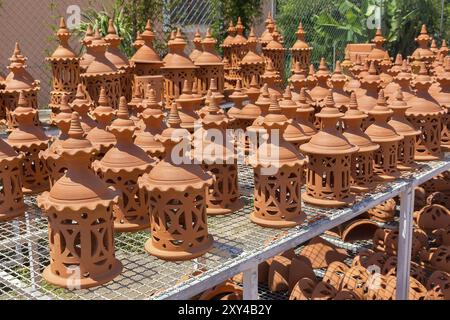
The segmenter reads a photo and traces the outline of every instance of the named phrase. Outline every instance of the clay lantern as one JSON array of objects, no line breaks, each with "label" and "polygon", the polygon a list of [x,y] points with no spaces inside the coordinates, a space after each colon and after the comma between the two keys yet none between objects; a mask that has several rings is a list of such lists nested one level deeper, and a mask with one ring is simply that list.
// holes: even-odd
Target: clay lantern
[{"label": "clay lantern", "polygon": [[281,86],[283,81],[280,76],[279,72],[275,70],[272,61],[268,58],[266,65],[264,73],[262,74],[260,78],[262,82],[268,86],[269,94],[271,95],[275,95],[277,99],[281,99],[282,95],[281,91]]},{"label": "clay lantern", "polygon": [[136,37],[134,43],[133,42],[133,47],[134,47],[136,51],[140,49],[145,43],[145,42],[142,37],[140,31],[137,31],[136,33]]},{"label": "clay lantern", "polygon": [[263,85],[263,80],[261,78],[265,70],[265,61],[263,57],[257,53],[257,39],[254,33],[253,28],[251,28],[247,43],[248,52],[242,58],[239,62],[240,74],[242,81],[243,87],[248,87],[253,75],[255,75],[259,85]]},{"label": "clay lantern", "polygon": [[264,47],[262,49],[263,54],[266,59],[272,61],[274,69],[279,73],[281,78],[284,79],[285,69],[285,50],[283,46],[279,41],[279,35],[276,31],[272,35],[272,40]]},{"label": "clay lantern", "polygon": [[194,63],[198,68],[196,71],[196,75],[197,87],[198,93],[204,95],[207,91],[209,89],[209,85],[212,79],[214,78],[216,82],[218,91],[222,93],[224,90],[224,64],[221,58],[215,50],[215,46],[217,42],[212,36],[209,28],[208,27],[205,37],[202,42],[203,47],[203,51],[199,54]]},{"label": "clay lantern", "polygon": [[[249,96],[243,92],[241,85],[241,80],[237,80],[235,89],[234,90],[233,94],[229,96],[229,99],[233,101],[233,105],[227,112],[227,116],[232,119],[235,119],[237,115],[241,112],[243,105],[244,101],[249,99]],[[235,128],[239,128],[241,127],[237,127]],[[244,129],[246,128],[241,128]]]},{"label": "clay lantern", "polygon": [[267,84],[263,84],[265,85],[261,89],[261,93],[255,103],[259,110],[260,114],[253,122],[251,126],[247,127],[247,133],[248,139],[246,143],[247,150],[252,154],[257,151],[263,138],[263,134],[267,132],[262,124],[264,118],[268,113],[271,102],[270,93],[269,93]]},{"label": "clay lantern", "polygon": [[175,101],[180,107],[179,114],[181,121],[180,127],[187,130],[191,133],[194,133],[195,127],[195,123],[200,119],[194,107],[200,105],[203,100],[201,97],[197,97],[192,94],[190,82],[188,80],[184,80],[183,88],[182,93]]},{"label": "clay lantern", "polygon": [[351,73],[351,77],[345,87],[347,91],[356,92],[354,93],[361,94],[362,89],[361,88],[361,84],[360,79],[363,78],[359,75],[364,71],[364,67],[362,63],[360,55],[356,55],[356,60],[355,62],[349,70]]},{"label": "clay lantern", "polygon": [[433,52],[433,51],[430,50],[429,45],[432,38],[428,35],[426,25],[424,24],[423,23],[420,34],[415,40],[419,47],[415,50],[412,56],[413,61],[422,61],[426,63],[427,64],[431,64],[434,60],[435,56]]},{"label": "clay lantern", "polygon": [[419,129],[421,133],[416,140],[416,146],[414,160],[427,161],[440,159],[442,155],[442,151],[440,145],[441,141],[442,119],[446,112],[430,94],[428,91],[432,83],[431,77],[427,73],[426,67],[424,62],[422,62],[420,72],[414,79],[412,83],[417,91],[416,95],[408,101],[410,107],[406,112],[407,119],[412,123],[415,128]]},{"label": "clay lantern", "polygon": [[[402,91],[403,99],[408,102],[409,100],[415,96],[415,91],[412,89],[410,84],[412,79],[412,75],[410,71],[409,73],[407,62],[406,60],[403,60],[401,71],[395,76],[394,77],[394,83],[396,83],[401,90]],[[391,98],[395,98],[395,95],[391,95],[390,99]]]},{"label": "clay lantern", "polygon": [[251,126],[254,121],[261,115],[261,111],[260,107],[255,104],[257,100],[260,95],[260,90],[257,79],[256,80],[256,75],[253,75],[250,85],[245,91],[245,94],[249,97],[249,102],[244,106],[240,112],[232,115],[235,118],[234,125],[236,128],[240,128],[244,130],[248,127]]},{"label": "clay lantern", "polygon": [[306,80],[307,88],[309,91],[313,89],[317,84],[317,78],[315,74],[315,69],[313,64],[312,63],[309,67],[309,68]]},{"label": "clay lantern", "polygon": [[382,81],[382,84],[383,88],[384,88],[393,81],[393,77],[390,75],[389,71],[393,64],[389,55],[387,51],[386,50],[384,59],[380,62],[378,63],[378,67],[380,71],[380,77]]},{"label": "clay lantern", "polygon": [[49,192],[44,192],[38,199],[38,204],[43,210],[48,219],[50,255],[50,264],[44,271],[43,276],[45,280],[54,285],[61,287],[82,289],[100,285],[110,281],[120,274],[122,270],[122,264],[115,257],[114,237],[112,212],[113,206],[118,200],[118,194],[101,181],[88,166],[94,147],[84,136],[77,114],[73,112],[69,133],[69,138],[62,143],[59,152],[68,169],[62,178],[58,180]]},{"label": "clay lantern", "polygon": [[197,26],[196,31],[194,37],[192,41],[194,48],[190,54],[189,57],[194,63],[198,56],[202,53],[203,49],[202,42],[202,38],[198,28]]},{"label": "clay lantern", "polygon": [[[358,105],[359,109],[366,113],[372,109],[377,105],[378,97],[378,90],[381,85],[381,79],[376,70],[374,62],[371,62],[368,75],[361,79],[362,88],[366,90],[363,95],[358,96]],[[367,127],[367,121],[363,121],[363,127]]]},{"label": "clay lantern", "polygon": [[89,133],[93,128],[97,126],[97,123],[89,116],[89,112],[94,109],[94,104],[85,88],[83,84],[78,84],[76,93],[75,98],[70,105],[70,106],[73,111],[78,113],[80,117],[80,121],[82,128],[85,133]]},{"label": "clay lantern", "polygon": [[350,98],[346,91],[344,87],[347,81],[346,76],[342,74],[341,66],[340,61],[337,61],[335,70],[329,81],[331,88],[332,88],[333,98],[336,107],[343,112],[346,111],[350,102]]},{"label": "clay lantern", "polygon": [[[138,116],[138,114],[142,112],[143,110],[143,100],[144,102],[143,94],[142,90],[137,86],[136,87],[135,85],[132,99],[128,102],[128,106],[131,113],[130,117],[134,122],[137,126],[140,120]],[[151,87],[150,83],[148,85]]]},{"label": "clay lantern", "polygon": [[[239,77],[240,73],[240,68],[241,68],[240,64],[242,60],[249,50],[247,44],[247,40],[244,35],[244,27],[239,16],[237,23],[235,27],[236,33],[231,44],[231,64],[232,68],[236,71],[236,76],[237,74],[236,81]],[[256,38],[251,41],[257,43],[257,38]],[[247,83],[243,82],[244,86]],[[256,49],[256,45],[252,45],[255,47]]]},{"label": "clay lantern", "polygon": [[69,45],[68,41],[70,40],[71,34],[67,28],[63,17],[61,18],[59,28],[56,34],[59,41],[59,44],[57,48],[53,53],[51,57],[45,59],[50,62],[52,69],[52,88],[49,106],[53,110],[53,114],[58,112],[57,107],[61,102],[62,96],[67,95],[69,96],[69,101],[72,101],[75,95],[80,78],[80,60]]},{"label": "clay lantern", "polygon": [[166,108],[167,107],[171,106],[173,101],[181,95],[184,81],[185,79],[192,83],[197,68],[193,63],[184,53],[184,49],[186,45],[186,41],[182,37],[181,31],[178,27],[175,39],[170,41],[168,45],[170,50],[169,54],[167,54],[163,60],[166,64],[161,69],[163,73],[165,81],[164,90]]},{"label": "clay lantern", "polygon": [[232,49],[234,38],[236,31],[232,21],[230,21],[229,26],[227,30],[227,36],[224,40],[220,46],[223,51],[224,75],[225,82],[225,86],[228,90],[232,90],[235,86],[235,82],[237,79],[238,70],[238,66],[234,66],[232,63]]},{"label": "clay lantern", "polygon": [[312,98],[315,103],[320,104],[327,97],[329,90],[328,84],[327,83],[330,77],[330,76],[326,62],[324,58],[321,58],[319,69],[316,73],[315,75],[317,79],[317,84],[310,92],[310,94]]},{"label": "clay lantern", "polygon": [[221,111],[217,105],[216,99],[212,97],[208,107],[208,112],[201,120],[202,128],[200,132],[201,140],[201,151],[197,153],[194,149],[194,158],[202,164],[202,169],[212,174],[214,178],[214,182],[209,188],[206,194],[207,215],[222,215],[232,213],[242,208],[243,204],[239,198],[238,173],[237,161],[234,150],[234,144],[228,142],[231,138],[226,131],[231,120]]},{"label": "clay lantern", "polygon": [[134,143],[143,150],[151,157],[162,159],[164,152],[164,147],[160,141],[155,140],[155,136],[162,133],[165,127],[163,122],[164,114],[156,100],[155,92],[152,88],[148,88],[147,92],[147,96],[143,103],[144,110],[139,115],[144,124],[144,128],[138,132],[137,132]]},{"label": "clay lantern", "polygon": [[398,134],[394,128],[388,123],[388,118],[393,115],[393,111],[388,108],[385,99],[383,90],[380,90],[378,101],[376,106],[367,113],[374,118],[374,123],[369,126],[365,131],[372,141],[381,147],[375,151],[374,158],[374,173],[377,175],[375,179],[382,181],[392,181],[399,177],[399,172],[397,167],[398,155],[398,148],[400,141],[404,139],[404,137]]},{"label": "clay lantern", "polygon": [[297,62],[299,62],[301,69],[306,70],[309,68],[311,57],[312,50],[313,48],[308,45],[305,41],[305,32],[303,28],[302,23],[300,22],[296,34],[297,36],[297,40],[291,48],[290,48],[292,60],[292,69],[294,69]]},{"label": "clay lantern", "polygon": [[102,88],[99,95],[98,106],[93,110],[92,114],[95,118],[97,122],[97,126],[88,133],[86,137],[92,144],[99,151],[96,157],[98,160],[102,159],[108,150],[116,143],[116,139],[114,135],[106,130],[107,127],[111,122],[115,114],[114,109],[110,105],[108,97],[106,94],[106,90]]},{"label": "clay lantern", "polygon": [[80,41],[83,46],[84,46],[85,50],[81,57],[80,64],[81,72],[85,72],[88,67],[93,60],[95,59],[93,54],[92,53],[92,48],[89,46],[94,39],[94,34],[93,29],[91,24],[87,24],[87,29],[85,33],[85,37]]},{"label": "clay lantern", "polygon": [[[16,43],[13,55],[9,60],[11,64],[7,67],[10,72],[7,76],[4,82],[3,87],[0,91],[2,96],[0,109],[2,109],[6,116],[7,126],[8,132],[18,126],[15,118],[12,113],[18,104],[19,93],[23,93],[28,105],[33,109],[38,109],[38,102],[37,97],[40,90],[40,82],[36,80],[27,72],[25,63],[27,58],[22,54],[18,43]],[[35,125],[39,125],[38,113],[34,111],[33,116],[34,116],[33,120]]]},{"label": "clay lantern", "polygon": [[265,26],[266,28],[259,39],[259,43],[260,43],[262,48],[264,49],[269,42],[273,40],[273,33],[275,29],[275,24],[272,15],[273,14],[269,11],[267,18],[265,21]]},{"label": "clay lantern", "polygon": [[119,47],[123,39],[117,35],[117,32],[112,19],[109,19],[108,34],[103,38],[109,45],[105,54],[106,58],[119,70],[125,71],[120,75],[121,87],[121,96],[125,96],[128,102],[131,99],[132,95],[133,69],[129,62],[127,57],[120,51]]},{"label": "clay lantern", "polygon": [[300,151],[308,155],[306,190],[302,195],[303,201],[317,206],[330,207],[342,207],[350,205],[354,202],[355,197],[351,192],[351,163],[352,155],[358,151],[358,147],[350,143],[346,137],[337,129],[337,123],[343,116],[335,106],[332,96],[332,92],[330,90],[324,106],[316,116],[321,120],[322,126],[321,130],[315,135],[311,139],[307,144],[300,146]]},{"label": "clay lantern", "polygon": [[437,46],[436,40],[434,39],[433,38],[431,44],[430,49],[433,53],[436,57],[439,52],[439,48]]},{"label": "clay lantern", "polygon": [[21,166],[22,168],[23,155],[19,155],[15,150],[2,139],[0,137],[0,179],[2,182],[2,190],[0,193],[0,222],[4,221],[8,221],[20,216],[24,215],[25,211],[24,198],[23,200]]},{"label": "clay lantern", "polygon": [[345,53],[343,61],[341,63],[342,73],[351,79],[353,79],[353,74],[351,71],[352,67],[353,69],[354,64],[350,58],[350,55],[348,49]]},{"label": "clay lantern", "polygon": [[399,170],[413,170],[416,166],[414,162],[415,148],[415,141],[417,136],[421,134],[420,130],[416,130],[410,122],[406,119],[405,113],[410,106],[403,100],[402,90],[398,89],[395,99],[389,103],[389,108],[394,112],[388,124],[393,127],[398,134],[405,138],[399,142],[398,149],[398,164],[397,166]]},{"label": "clay lantern", "polygon": [[[305,71],[301,69],[301,65],[298,61],[295,65],[292,76],[289,78],[289,82],[291,85],[293,90],[292,91],[292,98],[294,102],[298,102],[299,96],[302,88],[308,88],[308,80],[306,76],[305,75]],[[313,101],[311,97],[308,92],[305,91],[305,95],[308,103],[313,103]]]},{"label": "clay lantern", "polygon": [[42,128],[34,124],[33,120],[37,111],[30,106],[29,102],[25,97],[25,93],[20,92],[18,106],[12,113],[12,115],[18,123],[18,127],[13,130],[8,137],[7,143],[15,149],[19,153],[23,155],[23,160],[21,169],[23,188],[23,193],[40,193],[48,188],[48,173],[46,167],[43,162],[39,157],[39,152],[47,149],[48,145],[48,138]]},{"label": "clay lantern", "polygon": [[301,208],[301,194],[303,168],[305,160],[296,147],[285,140],[283,136],[288,120],[283,114],[276,97],[273,94],[270,98],[271,102],[268,114],[264,117],[262,125],[267,132],[267,137],[259,147],[255,156],[251,156],[249,161],[254,170],[255,187],[254,190],[254,209],[249,218],[255,223],[264,227],[275,228],[282,228],[293,227],[302,223],[306,217]]},{"label": "clay lantern", "polygon": [[106,51],[109,45],[100,35],[98,30],[96,30],[94,38],[88,46],[89,47],[94,58],[87,68],[85,72],[81,74],[81,78],[89,94],[93,101],[98,101],[101,88],[104,88],[112,107],[117,110],[120,95],[122,91],[121,84],[121,80],[126,71],[120,70],[106,57]]},{"label": "clay lantern", "polygon": [[204,172],[200,165],[193,164],[189,158],[187,163],[175,158],[174,147],[189,144],[189,131],[180,128],[181,121],[178,115],[176,102],[171,107],[167,122],[169,127],[162,132],[157,138],[164,146],[166,150],[166,155],[149,173],[142,176],[138,182],[140,187],[145,189],[149,192],[150,206],[151,237],[145,244],[146,251],[159,258],[166,260],[188,260],[201,256],[211,249],[213,245],[213,237],[208,233],[205,196],[208,188],[212,183],[212,177]]},{"label": "clay lantern", "polygon": [[133,135],[136,128],[133,121],[129,118],[129,114],[125,97],[121,97],[117,117],[107,129],[116,137],[117,143],[105,155],[102,159],[94,162],[92,166],[96,173],[106,184],[122,193],[118,204],[114,206],[113,212],[114,218],[114,230],[118,232],[129,232],[136,231],[148,228],[150,224],[148,213],[148,197],[143,189],[139,188],[137,184],[138,178],[144,174],[149,172],[153,165],[154,161],[139,147],[134,144],[133,139]]},{"label": "clay lantern", "polygon": [[443,123],[443,129],[441,135],[441,146],[446,148],[450,148],[450,118],[449,114],[450,110],[450,58],[445,59],[445,72],[435,77],[437,81],[440,85],[441,90],[433,95],[435,99],[442,107],[446,108],[447,112],[442,119]]},{"label": "clay lantern", "polygon": [[308,142],[312,136],[314,136],[317,132],[315,125],[311,121],[312,116],[314,109],[308,101],[307,99],[306,88],[301,88],[300,94],[296,103],[298,107],[296,113],[298,124],[302,130],[303,134],[309,137]]},{"label": "clay lantern", "polygon": [[342,119],[344,121],[345,127],[344,135],[348,140],[352,144],[360,148],[358,151],[352,155],[351,166],[351,190],[354,192],[366,192],[370,190],[374,187],[373,173],[373,166],[374,152],[379,149],[379,146],[371,141],[369,136],[361,130],[362,120],[368,117],[365,113],[358,109],[356,94],[353,91],[348,110]]},{"label": "clay lantern", "polygon": [[394,81],[396,76],[402,72],[403,59],[401,54],[397,55],[394,65],[386,72],[391,76],[391,80],[384,88],[385,96],[389,98],[389,100],[392,96],[396,97],[397,91],[399,87],[398,82]]},{"label": "clay lantern", "polygon": [[[370,63],[374,63],[376,67],[379,67],[380,63],[385,59],[385,55],[387,52],[385,48],[383,46],[387,40],[383,37],[382,33],[381,28],[378,28],[375,36],[372,40],[372,41],[375,45],[367,57],[367,61]],[[389,59],[389,54],[388,57]]]}]

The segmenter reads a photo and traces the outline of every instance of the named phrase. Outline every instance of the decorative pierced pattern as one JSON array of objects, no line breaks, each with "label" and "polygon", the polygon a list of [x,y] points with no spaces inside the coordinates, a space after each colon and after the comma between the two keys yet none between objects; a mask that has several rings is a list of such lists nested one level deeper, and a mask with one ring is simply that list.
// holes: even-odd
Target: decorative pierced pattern
[{"label": "decorative pierced pattern", "polygon": [[72,60],[67,60],[60,59],[52,61],[52,87],[50,107],[54,108],[60,101],[62,95],[65,94],[69,95],[69,102],[73,99],[77,90],[77,86],[80,81],[80,74],[79,61],[74,59]]},{"label": "decorative pierced pattern", "polygon": [[255,75],[259,86],[263,86],[263,82],[261,78],[261,75],[263,75],[265,71],[265,66],[264,62],[259,64],[247,64],[241,65],[240,72],[240,76],[242,80],[242,85],[245,89],[246,88],[250,87],[250,85],[253,75]]},{"label": "decorative pierced pattern", "polygon": [[126,97],[127,101],[130,101],[132,97],[132,92],[133,82],[134,76],[132,68],[128,67],[129,68],[123,69],[125,73],[121,75],[120,80],[121,91],[121,95],[119,96],[123,96]]},{"label": "decorative pierced pattern", "polygon": [[306,194],[313,198],[322,200],[343,201],[348,201],[350,197],[351,155],[323,156],[312,154],[309,157],[307,177]]},{"label": "decorative pierced pattern", "polygon": [[0,166],[0,221],[8,220],[16,217],[24,212],[24,203],[22,189],[22,184],[20,170],[20,164],[22,160],[15,159],[10,162],[3,162]]},{"label": "decorative pierced pattern", "polygon": [[155,96],[157,103],[161,102],[164,98],[164,77],[160,75],[147,75],[143,76],[134,76],[134,79],[133,92],[136,85],[137,85],[144,98],[147,94],[147,90],[149,84],[154,91],[155,89]]},{"label": "decorative pierced pattern", "polygon": [[134,62],[134,74],[137,76],[157,75],[159,75],[161,74],[160,66],[156,67],[155,65],[147,63],[144,63]]},{"label": "decorative pierced pattern", "polygon": [[33,192],[40,192],[49,188],[49,177],[47,169],[45,165],[44,161],[39,158],[39,152],[44,150],[48,147],[45,145],[37,146],[35,145],[30,148],[23,146],[19,148],[15,147],[14,148],[16,151],[22,153],[24,157],[22,163],[21,172],[23,185],[24,189]]},{"label": "decorative pierced pattern", "polygon": [[448,111],[442,118],[442,123],[441,142],[441,146],[445,147],[450,148],[450,116]]},{"label": "decorative pierced pattern", "polygon": [[417,129],[421,131],[421,134],[416,137],[415,160],[425,160],[428,158],[440,158],[442,155],[440,144],[441,144],[441,115],[416,115],[412,116],[408,116],[407,118]]},{"label": "decorative pierced pattern", "polygon": [[[12,130],[18,126],[17,120],[15,118],[12,114],[18,104],[19,92],[13,93],[2,93],[2,98],[1,100],[6,113],[6,117],[7,125],[8,130]],[[38,100],[37,98],[38,90],[31,91],[24,91],[24,99],[28,102],[30,107],[37,110],[38,108]],[[38,113],[36,112],[34,119],[34,124],[39,125]]]},{"label": "decorative pierced pattern", "polygon": [[264,57],[267,59],[265,60],[269,59],[272,61],[274,70],[275,70],[280,73],[279,74],[282,80],[283,78],[284,80],[285,68],[285,52],[282,50],[275,50],[263,49]]},{"label": "decorative pierced pattern", "polygon": [[43,163],[47,172],[48,172],[50,189],[61,177],[62,177],[67,170],[67,167],[63,165],[62,161],[59,160],[52,157],[49,157],[45,160],[43,160]]},{"label": "decorative pierced pattern", "polygon": [[374,152],[374,172],[379,175],[385,175],[389,176],[393,175],[398,174],[397,164],[398,150],[398,142],[384,142],[379,144],[380,148]]},{"label": "decorative pierced pattern", "polygon": [[165,69],[163,75],[164,73],[164,86],[165,106],[170,107],[174,100],[179,98],[182,93],[183,86],[184,80],[192,81],[194,78],[195,69],[176,70],[172,69]]},{"label": "decorative pierced pattern", "polygon": [[308,70],[311,63],[311,50],[291,50],[292,64],[292,71],[294,68],[296,63],[299,62],[302,70]]},{"label": "decorative pierced pattern", "polygon": [[398,146],[398,162],[404,165],[413,165],[414,163],[415,139],[416,140],[414,136],[408,136],[410,137],[405,136],[403,140],[399,141]]},{"label": "decorative pierced pattern", "polygon": [[105,88],[106,94],[112,107],[116,109],[118,108],[120,96],[122,91],[121,88],[121,74],[112,74],[110,75],[102,75],[86,77],[82,75],[82,79],[83,83],[86,87],[90,97],[91,97],[92,101],[98,101],[99,99],[100,91],[102,87]]},{"label": "decorative pierced pattern", "polygon": [[195,71],[196,77],[195,81],[197,82],[198,93],[205,96],[209,88],[212,79],[216,79],[217,88],[219,92],[223,92],[224,88],[224,72],[223,74],[224,69],[223,65],[203,65]]},{"label": "decorative pierced pattern", "polygon": [[373,182],[373,152],[371,151],[369,152],[361,153],[357,153],[352,156],[351,173],[351,183],[352,185],[365,187],[370,186]]}]

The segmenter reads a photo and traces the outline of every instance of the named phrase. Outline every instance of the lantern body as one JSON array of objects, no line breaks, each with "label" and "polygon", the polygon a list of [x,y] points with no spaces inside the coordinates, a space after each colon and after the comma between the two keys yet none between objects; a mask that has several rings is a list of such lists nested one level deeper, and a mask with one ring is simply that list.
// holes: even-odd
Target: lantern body
[{"label": "lantern body", "polygon": [[[8,154],[5,153],[4,150],[0,150],[0,179],[2,187],[0,194],[0,221],[8,221],[24,214],[25,212],[25,207],[23,199],[22,184],[22,180],[20,168],[21,168],[22,156],[17,155],[9,146]],[[0,145],[5,143],[0,141]]]}]

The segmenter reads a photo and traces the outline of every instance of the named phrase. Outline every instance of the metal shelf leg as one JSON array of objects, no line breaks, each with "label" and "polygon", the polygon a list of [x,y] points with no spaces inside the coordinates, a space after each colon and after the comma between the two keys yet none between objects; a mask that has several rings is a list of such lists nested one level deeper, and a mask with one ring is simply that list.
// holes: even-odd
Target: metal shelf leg
[{"label": "metal shelf leg", "polygon": [[258,266],[257,264],[251,268],[244,271],[243,274],[243,300],[258,300]]},{"label": "metal shelf leg", "polygon": [[410,274],[411,252],[412,243],[413,225],[414,192],[414,188],[410,185],[405,191],[400,194],[400,218],[398,246],[397,269],[397,276],[396,299],[399,300],[408,300],[409,296],[409,280]]}]

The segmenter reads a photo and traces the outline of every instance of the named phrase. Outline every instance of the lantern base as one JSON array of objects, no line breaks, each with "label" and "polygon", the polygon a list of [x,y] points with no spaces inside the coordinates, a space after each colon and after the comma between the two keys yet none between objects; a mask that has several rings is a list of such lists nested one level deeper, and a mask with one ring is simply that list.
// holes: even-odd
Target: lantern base
[{"label": "lantern base", "polygon": [[414,156],[414,160],[419,161],[430,161],[441,160],[442,158],[442,154],[438,155],[440,156],[428,155],[416,155]]},{"label": "lantern base", "polygon": [[352,185],[351,188],[351,192],[358,193],[366,193],[372,190],[376,187],[376,183],[369,183],[371,184],[363,185]]},{"label": "lantern base", "polygon": [[112,280],[116,277],[121,274],[123,267],[122,263],[116,259],[110,271],[95,278],[89,277],[81,279],[73,278],[69,277],[69,278],[62,277],[52,273],[50,265],[45,268],[43,274],[44,279],[51,284],[59,287],[71,289],[84,289],[93,287],[101,285],[106,283]]},{"label": "lantern base", "polygon": [[25,208],[23,207],[21,208],[19,208],[12,211],[9,211],[5,213],[0,213],[0,222],[8,221],[18,217],[24,215],[25,211]]},{"label": "lantern base", "polygon": [[118,233],[129,232],[133,232],[140,231],[148,229],[150,229],[150,223],[148,220],[147,222],[142,224],[132,223],[125,223],[115,222],[114,225],[114,232]]},{"label": "lantern base", "polygon": [[208,239],[201,246],[190,249],[193,251],[176,251],[162,250],[154,246],[151,237],[145,244],[145,249],[149,254],[154,256],[160,259],[170,261],[179,261],[190,260],[198,257],[203,255],[209,251],[213,247],[214,241],[213,237],[210,235],[208,235]]},{"label": "lantern base", "polygon": [[206,213],[207,211],[207,215],[215,216],[216,215],[225,215],[233,213],[243,208],[244,204],[240,198],[239,200],[232,204],[231,204],[229,208],[207,208]]},{"label": "lantern base", "polygon": [[419,166],[419,165],[415,163],[407,164],[398,163],[397,165],[397,169],[401,171],[410,171],[418,168]]},{"label": "lantern base", "polygon": [[261,218],[257,216],[255,212],[252,212],[250,216],[251,221],[256,224],[257,224],[263,227],[279,229],[286,228],[292,228],[296,226],[302,224],[306,217],[306,215],[304,212],[301,212],[299,216],[295,217],[295,219],[291,220],[270,220]]},{"label": "lantern base", "polygon": [[306,193],[302,193],[302,200],[307,203],[320,207],[335,208],[345,207],[349,206],[353,204],[355,200],[355,196],[353,195],[349,195],[346,200],[338,201],[339,200],[318,199],[310,196],[305,192]]},{"label": "lantern base", "polygon": [[376,180],[374,181],[385,182],[390,182],[395,180],[399,178],[400,176],[400,172],[394,172],[396,173],[386,174],[376,174],[374,178]]}]

